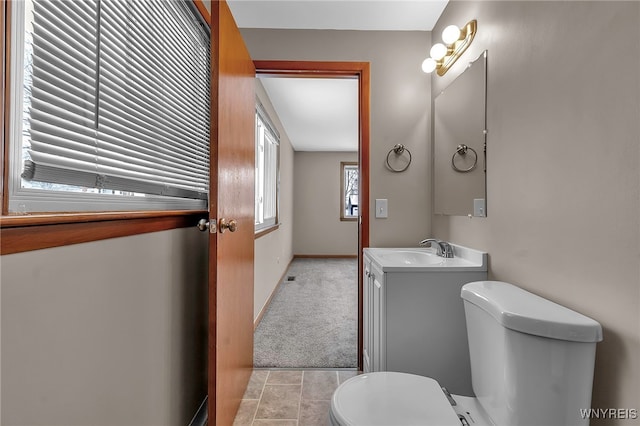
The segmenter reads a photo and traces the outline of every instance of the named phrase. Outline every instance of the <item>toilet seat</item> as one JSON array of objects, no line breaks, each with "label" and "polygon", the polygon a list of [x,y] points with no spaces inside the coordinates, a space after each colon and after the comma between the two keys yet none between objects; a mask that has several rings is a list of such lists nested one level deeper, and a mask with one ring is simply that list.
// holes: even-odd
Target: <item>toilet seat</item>
[{"label": "toilet seat", "polygon": [[394,372],[376,372],[356,376],[344,382],[334,393],[332,398],[330,416],[332,424],[344,426],[358,425],[375,426],[427,425],[448,426],[460,426],[461,422],[436,380],[426,377],[410,374]]}]

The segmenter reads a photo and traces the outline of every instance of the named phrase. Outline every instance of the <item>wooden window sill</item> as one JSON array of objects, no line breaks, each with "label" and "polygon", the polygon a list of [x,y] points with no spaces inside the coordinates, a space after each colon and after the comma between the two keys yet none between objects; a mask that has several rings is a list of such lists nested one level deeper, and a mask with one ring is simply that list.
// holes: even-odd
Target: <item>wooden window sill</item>
[{"label": "wooden window sill", "polygon": [[358,217],[342,217],[341,216],[340,221],[345,222],[354,222],[358,221]]},{"label": "wooden window sill", "polygon": [[266,235],[279,229],[280,224],[279,223],[268,227],[255,232],[255,238],[253,239],[257,239]]},{"label": "wooden window sill", "polygon": [[2,255],[63,246],[112,238],[121,237],[185,227],[195,226],[199,219],[207,216],[207,211],[136,211],[130,212],[71,213],[0,216],[0,254]]}]

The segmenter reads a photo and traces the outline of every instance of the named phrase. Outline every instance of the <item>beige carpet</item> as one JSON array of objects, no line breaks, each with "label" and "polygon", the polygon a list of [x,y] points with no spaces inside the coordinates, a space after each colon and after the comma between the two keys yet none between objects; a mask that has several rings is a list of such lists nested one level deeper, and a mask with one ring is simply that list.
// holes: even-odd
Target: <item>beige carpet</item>
[{"label": "beige carpet", "polygon": [[255,332],[254,341],[254,366],[264,368],[357,368],[357,259],[295,259],[292,263]]}]

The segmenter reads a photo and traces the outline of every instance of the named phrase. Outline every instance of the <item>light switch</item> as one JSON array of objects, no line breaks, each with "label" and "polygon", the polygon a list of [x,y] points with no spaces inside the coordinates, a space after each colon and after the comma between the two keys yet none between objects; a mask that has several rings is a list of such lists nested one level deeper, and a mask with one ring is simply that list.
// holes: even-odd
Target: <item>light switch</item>
[{"label": "light switch", "polygon": [[481,198],[479,199],[474,199],[473,202],[474,216],[477,217],[486,217],[485,203],[485,199]]},{"label": "light switch", "polygon": [[375,210],[376,212],[375,217],[378,218],[387,218],[388,216],[388,200],[386,199],[376,199],[375,202]]}]

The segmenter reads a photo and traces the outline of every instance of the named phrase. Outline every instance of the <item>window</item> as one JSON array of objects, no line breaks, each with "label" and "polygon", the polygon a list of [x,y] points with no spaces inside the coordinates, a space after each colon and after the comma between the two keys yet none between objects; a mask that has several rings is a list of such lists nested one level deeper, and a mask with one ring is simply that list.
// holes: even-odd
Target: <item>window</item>
[{"label": "window", "polygon": [[358,209],[359,205],[358,196],[358,163],[354,162],[341,162],[341,179],[340,183],[341,197],[341,212],[340,219],[344,221],[353,220],[357,220],[359,215]]},{"label": "window", "polygon": [[177,0],[168,1],[26,0],[12,3],[13,19],[12,52],[11,123],[22,123],[11,130],[11,154],[9,192],[9,211],[14,212],[113,210],[207,209],[209,174],[209,81],[210,67],[208,30],[202,25],[188,2]]},{"label": "window", "polygon": [[279,134],[259,102],[256,108],[256,122],[255,177],[256,181],[255,190],[255,227],[256,233],[278,224],[279,182]]}]

